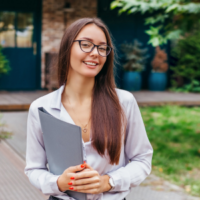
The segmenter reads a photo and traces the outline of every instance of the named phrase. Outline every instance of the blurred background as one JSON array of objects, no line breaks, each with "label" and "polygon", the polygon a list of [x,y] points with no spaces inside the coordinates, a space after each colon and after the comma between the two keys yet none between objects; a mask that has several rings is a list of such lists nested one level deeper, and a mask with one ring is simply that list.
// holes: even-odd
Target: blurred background
[{"label": "blurred background", "polygon": [[[138,187],[134,188],[127,198],[129,200],[167,200],[172,198],[178,200],[200,199],[200,84],[200,0],[91,0],[5,0],[0,0],[0,137],[1,141],[0,146],[0,170],[7,170],[7,173],[0,173],[0,200],[13,200],[17,197],[21,199],[48,199],[35,189],[31,185],[23,173],[23,169],[25,165],[26,141],[26,123],[29,106],[33,100],[58,88],[56,70],[54,68],[61,39],[66,28],[77,19],[84,17],[98,17],[104,21],[111,33],[116,54],[115,77],[117,87],[132,92],[136,99],[140,108],[149,139],[154,149],[153,166],[152,174]],[[8,192],[14,188],[17,193]]]}]

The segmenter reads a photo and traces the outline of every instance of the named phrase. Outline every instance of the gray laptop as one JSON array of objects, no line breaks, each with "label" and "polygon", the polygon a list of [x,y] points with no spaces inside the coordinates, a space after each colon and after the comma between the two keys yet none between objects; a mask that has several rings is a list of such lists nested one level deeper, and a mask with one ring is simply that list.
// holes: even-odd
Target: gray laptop
[{"label": "gray laptop", "polygon": [[[41,125],[46,154],[47,154],[47,159],[49,167],[49,171],[55,175],[60,175],[69,167],[79,165],[83,163],[83,157],[82,140],[81,127],[65,122],[56,118],[50,114],[42,107],[38,108]],[[65,193],[77,200],[86,200],[86,194],[67,190]]]}]

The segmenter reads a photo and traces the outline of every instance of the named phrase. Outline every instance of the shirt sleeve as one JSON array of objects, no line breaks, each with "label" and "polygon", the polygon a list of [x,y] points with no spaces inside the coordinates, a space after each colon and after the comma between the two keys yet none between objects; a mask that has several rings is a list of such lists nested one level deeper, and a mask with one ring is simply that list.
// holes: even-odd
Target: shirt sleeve
[{"label": "shirt sleeve", "polygon": [[132,187],[137,186],[150,174],[151,170],[151,163],[152,159],[153,151],[152,147],[148,139],[144,125],[139,108],[135,99],[132,94],[126,106],[127,124],[125,144],[124,149],[126,157],[128,161],[126,166],[120,168],[114,171],[107,174],[113,179],[115,186],[108,192],[121,192],[129,190]]},{"label": "shirt sleeve", "polygon": [[55,175],[54,175],[48,171],[47,164],[47,159],[45,150],[44,145],[41,127],[39,120],[39,118],[37,106],[34,106],[34,103],[32,103],[29,110],[27,125],[27,138],[26,159],[26,166],[24,170],[25,173],[28,177],[30,182],[44,194],[46,195],[61,196],[65,196],[65,198],[63,199],[69,200],[73,200],[73,198],[67,196],[67,194],[62,192],[58,189],[57,182],[57,180],[59,176]]}]

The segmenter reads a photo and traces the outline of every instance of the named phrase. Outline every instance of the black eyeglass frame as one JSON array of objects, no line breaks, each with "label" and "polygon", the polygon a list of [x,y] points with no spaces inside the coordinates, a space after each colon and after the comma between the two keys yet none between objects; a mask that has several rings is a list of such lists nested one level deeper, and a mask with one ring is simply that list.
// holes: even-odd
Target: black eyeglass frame
[{"label": "black eyeglass frame", "polygon": [[[83,52],[88,53],[92,52],[95,47],[97,47],[98,54],[103,57],[107,57],[109,55],[113,48],[108,45],[104,44],[100,45],[96,45],[92,42],[87,40],[75,40],[72,42],[79,42],[79,44],[80,48]],[[92,51],[87,52],[83,51],[83,49],[81,47],[81,41],[85,41],[89,42],[93,44],[93,46],[91,50]],[[102,56],[99,52],[99,48],[98,50],[99,46],[106,46],[110,48],[110,49],[109,53],[105,56]]]}]

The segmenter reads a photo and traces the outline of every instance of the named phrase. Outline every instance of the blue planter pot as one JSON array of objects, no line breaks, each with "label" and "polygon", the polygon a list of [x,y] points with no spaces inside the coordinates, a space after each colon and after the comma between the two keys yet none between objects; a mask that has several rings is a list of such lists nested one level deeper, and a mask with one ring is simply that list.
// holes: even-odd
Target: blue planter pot
[{"label": "blue planter pot", "polygon": [[130,91],[137,91],[141,90],[141,85],[142,81],[141,74],[140,72],[124,72],[123,79],[123,89]]},{"label": "blue planter pot", "polygon": [[152,91],[164,91],[166,89],[167,81],[167,77],[166,73],[158,72],[152,72],[149,77],[149,89]]}]

